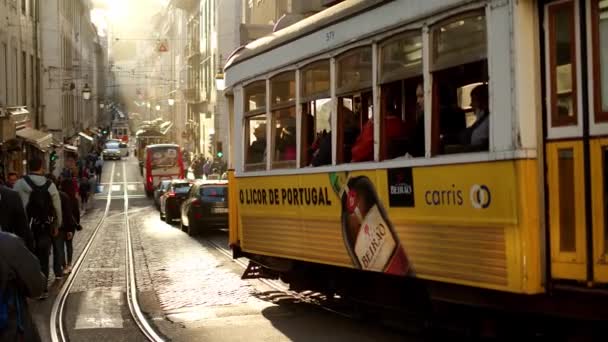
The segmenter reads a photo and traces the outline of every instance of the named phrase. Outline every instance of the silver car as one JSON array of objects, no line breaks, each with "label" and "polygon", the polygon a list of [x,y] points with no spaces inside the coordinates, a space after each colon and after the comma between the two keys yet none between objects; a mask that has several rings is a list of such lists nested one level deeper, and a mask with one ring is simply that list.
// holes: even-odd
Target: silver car
[{"label": "silver car", "polygon": [[107,142],[104,149],[102,153],[103,160],[110,160],[108,159],[121,160],[122,154],[119,145],[119,143],[115,142]]}]

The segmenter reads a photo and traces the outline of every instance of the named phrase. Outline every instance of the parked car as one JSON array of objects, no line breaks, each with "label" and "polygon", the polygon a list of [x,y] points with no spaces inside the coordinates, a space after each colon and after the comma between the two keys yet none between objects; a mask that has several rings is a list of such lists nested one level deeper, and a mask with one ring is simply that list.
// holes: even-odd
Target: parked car
[{"label": "parked car", "polygon": [[180,208],[182,203],[187,196],[192,185],[190,181],[183,179],[176,180],[172,180],[164,193],[160,198],[160,218],[165,220],[167,223],[171,223],[175,219],[180,217]]},{"label": "parked car", "polygon": [[155,190],[154,193],[154,202],[157,209],[160,210],[160,198],[168,189],[171,183],[171,180],[163,180]]},{"label": "parked car", "polygon": [[119,143],[115,142],[107,142],[102,152],[102,156],[103,160],[113,159],[116,160],[121,160],[121,152],[119,147]]},{"label": "parked car", "polygon": [[224,228],[228,226],[228,183],[225,181],[213,181],[207,180],[195,183],[192,187],[186,199],[183,203],[181,209],[181,227],[183,231],[187,231],[189,235],[196,235],[208,229],[219,228]]}]

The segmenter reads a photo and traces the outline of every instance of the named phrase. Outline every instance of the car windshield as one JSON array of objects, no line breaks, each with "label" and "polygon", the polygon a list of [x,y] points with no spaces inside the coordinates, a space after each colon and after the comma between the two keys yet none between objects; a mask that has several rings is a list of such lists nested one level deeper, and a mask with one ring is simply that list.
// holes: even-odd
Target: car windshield
[{"label": "car windshield", "polygon": [[191,184],[189,183],[175,183],[173,184],[174,190],[174,192],[180,194],[188,193],[191,187]]},{"label": "car windshield", "polygon": [[111,143],[106,143],[105,148],[108,149],[119,149],[119,145],[118,143],[110,142]]}]

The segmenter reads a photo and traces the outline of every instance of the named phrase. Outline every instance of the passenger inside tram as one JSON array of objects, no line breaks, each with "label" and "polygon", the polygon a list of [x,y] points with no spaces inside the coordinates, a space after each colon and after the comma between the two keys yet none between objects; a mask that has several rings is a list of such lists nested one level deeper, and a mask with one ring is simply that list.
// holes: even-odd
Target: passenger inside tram
[{"label": "passenger inside tram", "polygon": [[255,139],[250,145],[248,149],[247,156],[247,164],[253,164],[262,163],[265,161],[266,147],[266,124],[261,122],[254,130],[253,134]]},{"label": "passenger inside tram", "polygon": [[327,99],[319,99],[303,104],[302,132],[303,160],[302,165],[307,166],[318,166],[331,164],[332,160],[331,149],[331,101],[328,97]]},{"label": "passenger inside tram", "polygon": [[384,119],[380,137],[381,141],[381,159],[390,159],[407,156],[412,157],[424,156],[424,106],[423,87],[419,77],[411,79],[398,81],[387,84],[382,87],[381,94],[381,114]]},{"label": "passenger inside tram", "polygon": [[[461,93],[464,94],[467,88],[472,88],[469,96],[461,96],[470,98],[470,106],[460,110],[466,121],[465,127],[461,127],[456,133],[452,128],[442,133],[443,153],[458,153],[484,151],[488,151],[489,139],[489,123],[488,86],[484,83],[465,86],[461,88]],[[459,112],[458,116],[462,115]],[[441,119],[445,118],[442,115]]]},{"label": "passenger inside tram", "polygon": [[467,64],[435,73],[434,77],[436,86],[435,91],[435,101],[439,103],[438,110],[438,123],[434,122],[434,128],[438,127],[439,137],[436,153],[445,154],[484,151],[488,151],[488,106],[487,65],[485,61]]},{"label": "passenger inside tram", "polygon": [[342,98],[339,110],[339,114],[341,118],[342,140],[338,142],[338,148],[340,148],[342,153],[337,156],[342,158],[339,161],[340,163],[349,162],[352,157],[351,150],[361,130],[360,117],[357,112],[352,110],[353,101],[347,98]]}]

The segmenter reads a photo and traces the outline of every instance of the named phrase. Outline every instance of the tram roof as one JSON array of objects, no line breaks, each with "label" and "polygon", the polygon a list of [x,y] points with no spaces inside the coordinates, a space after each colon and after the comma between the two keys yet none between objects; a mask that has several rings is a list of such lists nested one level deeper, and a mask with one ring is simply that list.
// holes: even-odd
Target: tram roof
[{"label": "tram roof", "polygon": [[[444,16],[479,8],[484,5],[486,1],[458,0],[427,0],[423,1],[401,0],[346,0],[283,29],[254,41],[238,49],[229,57],[225,67],[225,85],[228,90],[239,83],[253,79],[274,70],[323,54],[395,28],[439,14]],[[326,36],[322,30],[326,30],[332,36]]]},{"label": "tram roof", "polygon": [[224,69],[226,70],[246,60],[305,35],[314,32],[334,23],[341,21],[360,12],[385,2],[395,1],[393,0],[346,0],[302,20],[285,28],[258,39],[238,49],[227,61]]}]

